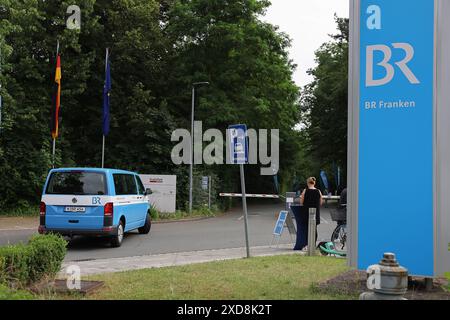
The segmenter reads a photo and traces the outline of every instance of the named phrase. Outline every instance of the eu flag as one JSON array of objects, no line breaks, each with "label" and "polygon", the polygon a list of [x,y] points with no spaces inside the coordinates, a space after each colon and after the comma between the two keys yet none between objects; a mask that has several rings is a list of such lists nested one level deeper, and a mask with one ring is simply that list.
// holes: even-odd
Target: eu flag
[{"label": "eu flag", "polygon": [[109,55],[107,51],[106,62],[106,71],[105,82],[103,92],[103,135],[106,136],[109,134],[110,128],[110,103],[111,81],[111,77],[110,66]]}]

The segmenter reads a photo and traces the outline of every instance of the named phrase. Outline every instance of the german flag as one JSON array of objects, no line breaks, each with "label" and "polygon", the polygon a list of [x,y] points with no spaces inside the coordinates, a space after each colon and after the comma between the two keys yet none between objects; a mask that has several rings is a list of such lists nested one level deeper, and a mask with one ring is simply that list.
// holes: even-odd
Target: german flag
[{"label": "german flag", "polygon": [[59,53],[57,56],[56,63],[55,79],[53,101],[51,130],[52,138],[56,140],[59,134],[59,112],[60,108],[61,86],[61,61]]}]

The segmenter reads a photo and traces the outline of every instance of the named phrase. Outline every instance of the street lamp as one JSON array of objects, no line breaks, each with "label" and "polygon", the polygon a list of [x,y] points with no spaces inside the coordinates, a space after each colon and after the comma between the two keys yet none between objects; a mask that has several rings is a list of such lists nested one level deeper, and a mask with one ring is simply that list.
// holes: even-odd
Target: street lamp
[{"label": "street lamp", "polygon": [[191,142],[190,163],[190,171],[189,200],[189,213],[193,212],[192,211],[193,201],[193,175],[194,153],[194,125],[195,103],[195,91],[197,87],[209,85],[209,82],[197,82],[192,84],[192,104],[191,125]]}]

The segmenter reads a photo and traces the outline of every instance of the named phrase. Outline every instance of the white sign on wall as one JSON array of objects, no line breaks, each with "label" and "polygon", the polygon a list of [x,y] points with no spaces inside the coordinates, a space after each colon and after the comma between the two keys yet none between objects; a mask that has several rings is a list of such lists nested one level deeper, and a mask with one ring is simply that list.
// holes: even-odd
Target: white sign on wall
[{"label": "white sign on wall", "polygon": [[176,175],[139,175],[146,189],[149,188],[153,191],[153,194],[149,196],[149,200],[152,205],[160,212],[165,213],[174,213],[176,210]]}]

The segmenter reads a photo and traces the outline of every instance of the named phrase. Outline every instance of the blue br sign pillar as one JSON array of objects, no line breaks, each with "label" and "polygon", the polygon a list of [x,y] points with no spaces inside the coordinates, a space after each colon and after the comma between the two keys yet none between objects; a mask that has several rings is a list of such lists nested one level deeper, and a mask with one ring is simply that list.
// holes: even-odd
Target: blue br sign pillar
[{"label": "blue br sign pillar", "polygon": [[[410,275],[433,277],[450,270],[449,245],[450,218],[450,202],[443,199],[450,197],[450,170],[444,164],[450,162],[450,147],[439,141],[450,141],[450,114],[443,101],[449,105],[450,78],[449,71],[450,53],[450,25],[445,18],[450,12],[450,5],[444,0],[351,0],[350,18],[349,113],[349,200],[349,259],[351,266],[364,270],[379,260],[385,252],[395,252],[400,263],[408,268]],[[447,115],[446,120],[439,120],[443,112]]]}]

